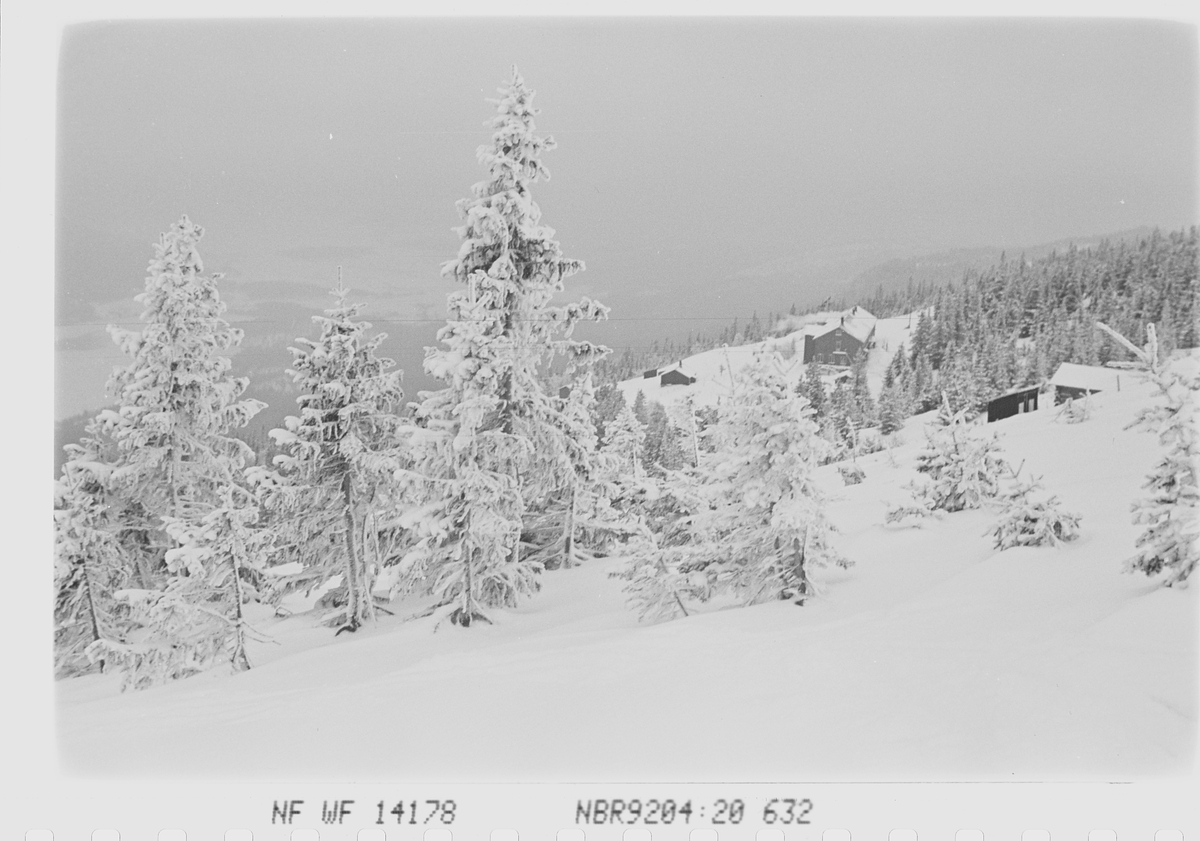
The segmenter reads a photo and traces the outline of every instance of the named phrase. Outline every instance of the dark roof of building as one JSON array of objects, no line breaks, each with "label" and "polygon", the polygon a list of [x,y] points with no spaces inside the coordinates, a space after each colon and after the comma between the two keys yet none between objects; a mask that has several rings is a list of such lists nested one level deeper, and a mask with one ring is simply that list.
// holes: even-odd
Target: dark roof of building
[{"label": "dark roof of building", "polygon": [[1003,398],[1016,395],[1040,390],[1040,385],[1029,385],[1012,389],[1011,389],[990,399],[989,402]]}]

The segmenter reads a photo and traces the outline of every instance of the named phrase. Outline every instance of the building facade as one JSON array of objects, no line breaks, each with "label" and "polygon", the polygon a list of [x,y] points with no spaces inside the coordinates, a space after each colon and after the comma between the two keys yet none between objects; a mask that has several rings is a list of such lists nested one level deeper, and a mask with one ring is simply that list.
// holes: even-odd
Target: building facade
[{"label": "building facade", "polygon": [[989,423],[1019,414],[1038,410],[1039,386],[1030,386],[1011,391],[990,400],[987,407],[987,419]]},{"label": "building facade", "polygon": [[857,306],[824,324],[805,329],[803,362],[848,367],[859,352],[873,344],[876,318],[861,307]]}]

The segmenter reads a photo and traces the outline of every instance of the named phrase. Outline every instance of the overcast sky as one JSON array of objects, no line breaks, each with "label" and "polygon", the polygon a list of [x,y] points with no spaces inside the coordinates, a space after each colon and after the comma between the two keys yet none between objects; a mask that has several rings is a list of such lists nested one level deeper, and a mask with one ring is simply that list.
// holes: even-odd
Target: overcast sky
[{"label": "overcast sky", "polygon": [[185,212],[207,230],[200,249],[208,270],[227,273],[221,288],[234,320],[286,330],[324,305],[338,266],[406,369],[411,391],[426,384],[413,369],[445,314],[446,282],[438,268],[457,251],[455,202],[485,175],[474,153],[488,138],[489,98],[515,63],[537,95],[538,128],[559,142],[544,159],[554,178],[533,193],[568,256],[585,260],[588,270],[570,280],[572,297],[588,293],[613,307],[613,322],[600,337],[619,347],[659,339],[677,318],[698,329],[795,301],[885,259],[978,244],[1011,248],[1150,225],[1173,228],[1197,222],[1197,33],[1189,24],[1100,20],[548,20],[532,19],[93,23],[66,29],[59,60],[57,229],[58,417],[100,405],[106,372],[122,360],[102,326],[135,318],[152,242]]}]

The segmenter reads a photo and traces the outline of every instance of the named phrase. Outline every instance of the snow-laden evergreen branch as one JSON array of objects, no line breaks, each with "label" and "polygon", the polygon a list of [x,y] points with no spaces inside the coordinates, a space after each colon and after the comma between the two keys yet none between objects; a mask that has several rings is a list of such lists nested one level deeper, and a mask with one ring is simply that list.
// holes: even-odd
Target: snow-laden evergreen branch
[{"label": "snow-laden evergreen branch", "polygon": [[1158,337],[1153,324],[1147,325],[1147,345],[1141,349],[1103,323],[1096,325],[1137,358],[1135,365],[1157,387],[1159,403],[1141,410],[1130,426],[1156,434],[1164,451],[1142,487],[1149,493],[1133,504],[1133,523],[1146,526],[1136,542],[1137,552],[1127,563],[1127,571],[1139,571],[1151,576],[1161,575],[1163,586],[1185,586],[1200,559],[1200,493],[1197,488],[1197,460],[1200,454],[1196,424],[1200,374],[1194,358],[1180,360],[1173,366],[1160,356]]}]

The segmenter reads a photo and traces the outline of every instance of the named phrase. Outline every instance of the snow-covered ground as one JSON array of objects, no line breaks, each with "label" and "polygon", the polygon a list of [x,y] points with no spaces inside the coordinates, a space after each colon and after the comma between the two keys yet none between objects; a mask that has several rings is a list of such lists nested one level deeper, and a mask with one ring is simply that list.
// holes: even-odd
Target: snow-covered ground
[{"label": "snow-covered ground", "polygon": [[876,323],[875,346],[869,350],[866,371],[868,387],[872,395],[877,398],[882,390],[884,375],[899,348],[908,346],[910,336],[916,328],[919,313],[915,312],[909,315],[878,319]]},{"label": "snow-covered ground", "polygon": [[[751,362],[756,352],[766,349],[778,350],[791,366],[789,374],[798,381],[803,375],[802,361],[804,342],[803,328],[786,335],[743,346],[713,349],[678,360],[669,360],[660,365],[660,370],[678,366],[684,373],[697,378],[692,385],[661,385],[658,377],[645,378],[640,375],[617,384],[628,404],[632,404],[640,390],[647,399],[668,406],[691,394],[697,406],[714,406],[721,398],[731,394],[732,376]],[[876,323],[875,346],[868,351],[867,380],[872,394],[877,397],[882,387],[884,374],[899,347],[906,344],[917,323],[917,313],[910,315],[879,319]],[[820,313],[821,318],[835,317],[836,313]]]},{"label": "snow-covered ground", "polygon": [[544,591],[515,610],[494,611],[495,626],[432,628],[429,619],[402,621],[409,609],[357,634],[334,637],[308,613],[259,624],[279,641],[252,649],[255,669],[235,676],[219,671],[148,691],[120,694],[115,676],[90,676],[58,683],[60,751],[66,771],[93,774],[346,779],[479,780],[1046,779],[1130,779],[1183,773],[1192,767],[1197,718],[1197,587],[1174,591],[1120,571],[1138,533],[1128,509],[1158,452],[1153,435],[1123,429],[1150,392],[1137,385],[1096,397],[1093,418],[1079,425],[1056,422],[1053,407],[993,424],[1007,455],[1083,516],[1081,539],[1064,547],[994,551],[985,533],[994,515],[986,510],[951,514],[916,529],[883,525],[886,502],[903,500],[927,416],[910,420],[898,448],[862,458],[866,482],[843,488],[833,465],[820,469],[842,552],[856,563],[848,570],[819,570],[821,595],[802,608],[787,602],[707,612],[664,624],[640,625],[624,607],[618,581],[606,577],[621,561],[605,558],[544,576]]},{"label": "snow-covered ground", "polygon": [[644,378],[640,375],[617,384],[628,404],[632,405],[639,391],[643,392],[647,400],[669,406],[691,395],[697,406],[714,406],[732,391],[734,375],[752,361],[755,353],[768,348],[779,351],[788,364],[792,365],[791,374],[798,380],[802,373],[803,332],[798,330],[783,337],[767,339],[761,342],[734,347],[712,349],[678,360],[666,362],[659,366],[659,371],[678,366],[685,374],[695,377],[697,381],[689,385],[661,385],[659,376]]}]

